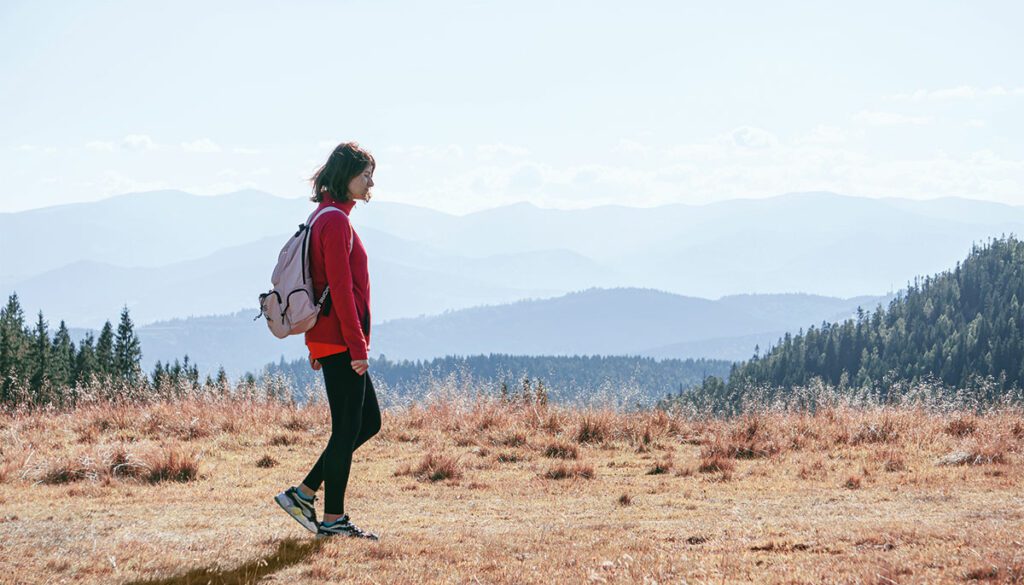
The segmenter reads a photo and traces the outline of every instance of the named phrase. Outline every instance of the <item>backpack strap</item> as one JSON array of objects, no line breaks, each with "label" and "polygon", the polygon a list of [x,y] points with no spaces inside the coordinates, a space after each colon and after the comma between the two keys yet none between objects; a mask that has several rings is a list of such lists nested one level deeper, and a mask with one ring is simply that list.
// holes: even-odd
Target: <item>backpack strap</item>
[{"label": "backpack strap", "polygon": [[[313,225],[317,219],[326,213],[334,211],[338,212],[342,212],[342,210],[332,206],[328,206],[320,210],[311,214],[303,228],[305,231],[302,250],[302,257],[303,267],[302,272],[303,282],[305,285],[306,273],[306,264],[308,257],[308,242]],[[329,285],[327,285],[317,301],[317,307],[322,305],[328,296],[330,289]],[[350,228],[350,237],[349,254],[351,255],[354,245],[354,230]]]},{"label": "backpack strap", "polygon": [[327,206],[322,209],[311,214],[309,218],[306,223],[306,228],[312,228],[313,223],[323,215],[326,213],[334,211],[337,212],[342,212],[342,210],[332,206]]},{"label": "backpack strap", "polygon": [[[332,211],[343,212],[336,207],[328,206],[311,215],[306,224],[307,234],[311,231],[313,224],[317,219],[326,213]],[[349,252],[351,256],[354,245],[354,230],[350,229],[350,241]]]},{"label": "backpack strap", "polygon": [[306,285],[306,274],[308,270],[307,264],[308,260],[309,239],[314,222],[327,212],[332,211],[336,211],[340,212],[342,210],[328,206],[311,214],[306,223],[299,226],[299,230],[295,235],[302,234],[303,240],[301,253],[302,269],[301,273],[303,284]]}]

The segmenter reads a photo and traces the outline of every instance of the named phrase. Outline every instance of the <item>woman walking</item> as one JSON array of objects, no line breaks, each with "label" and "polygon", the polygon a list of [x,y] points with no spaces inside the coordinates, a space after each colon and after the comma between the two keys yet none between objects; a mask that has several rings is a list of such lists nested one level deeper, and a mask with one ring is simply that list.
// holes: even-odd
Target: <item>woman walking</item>
[{"label": "woman walking", "polygon": [[[300,485],[291,487],[276,496],[277,503],[296,520],[319,537],[341,535],[377,539],[377,535],[356,527],[345,512],[345,495],[354,451],[380,430],[381,418],[378,402],[368,370],[368,354],[370,330],[370,292],[366,250],[349,222],[349,215],[358,200],[369,202],[375,164],[372,155],[353,142],[339,144],[312,178],[313,202],[319,203],[317,211],[332,206],[342,211],[325,213],[314,223],[310,233],[308,260],[316,299],[329,284],[329,295],[315,326],[304,335],[313,369],[322,370],[331,414],[331,435],[324,450]],[[324,487],[324,522],[318,522],[315,509],[316,493],[322,483]]]}]

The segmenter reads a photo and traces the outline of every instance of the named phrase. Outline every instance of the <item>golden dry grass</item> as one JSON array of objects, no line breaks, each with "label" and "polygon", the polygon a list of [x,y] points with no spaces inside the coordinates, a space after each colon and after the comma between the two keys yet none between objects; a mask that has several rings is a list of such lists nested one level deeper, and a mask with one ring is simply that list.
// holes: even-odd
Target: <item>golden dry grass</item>
[{"label": "golden dry grass", "polygon": [[305,408],[254,401],[186,401],[139,406],[92,405],[67,412],[0,414],[0,583],[810,583],[1024,583],[1024,493],[1021,482],[1024,417],[1018,412],[936,414],[912,408],[830,408],[811,414],[775,412],[722,420],[694,420],[659,412],[624,413],[607,410],[507,404],[483,399],[464,402],[438,401],[385,413],[382,432],[356,453],[346,505],[356,524],[382,534],[380,543],[349,540],[317,541],[271,502],[278,490],[300,481],[326,440],[330,421],[322,404]]}]

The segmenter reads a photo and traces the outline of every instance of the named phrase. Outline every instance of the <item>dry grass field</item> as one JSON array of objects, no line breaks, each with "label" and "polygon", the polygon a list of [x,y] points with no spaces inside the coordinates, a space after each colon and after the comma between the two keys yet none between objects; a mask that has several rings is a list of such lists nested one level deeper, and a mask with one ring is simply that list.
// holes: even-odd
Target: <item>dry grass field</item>
[{"label": "dry grass field", "polygon": [[139,406],[98,404],[67,412],[0,413],[0,583],[607,583],[1024,583],[1024,416],[1008,409],[982,415],[901,408],[824,408],[813,414],[770,412],[723,420],[704,420],[656,411],[632,413],[479,399],[462,401],[436,398],[425,404],[386,411],[382,432],[356,453],[346,506],[355,523],[382,535],[378,543],[345,538],[319,542],[271,502],[276,492],[299,481],[326,441],[329,424],[323,404],[301,407],[249,400],[188,400]]}]

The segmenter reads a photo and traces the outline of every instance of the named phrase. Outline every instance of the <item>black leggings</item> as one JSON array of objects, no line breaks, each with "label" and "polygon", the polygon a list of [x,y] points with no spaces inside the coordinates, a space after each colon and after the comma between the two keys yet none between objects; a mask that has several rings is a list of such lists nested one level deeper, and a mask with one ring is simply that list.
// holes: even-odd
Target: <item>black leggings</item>
[{"label": "black leggings", "polygon": [[354,451],[381,429],[381,416],[377,399],[369,374],[359,375],[352,369],[350,354],[346,352],[320,358],[331,415],[332,431],[327,445],[303,482],[309,488],[315,492],[324,483],[324,514],[344,514],[344,498]]}]

